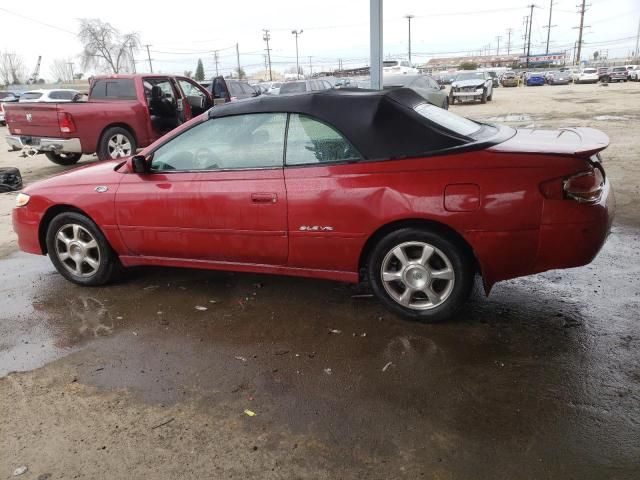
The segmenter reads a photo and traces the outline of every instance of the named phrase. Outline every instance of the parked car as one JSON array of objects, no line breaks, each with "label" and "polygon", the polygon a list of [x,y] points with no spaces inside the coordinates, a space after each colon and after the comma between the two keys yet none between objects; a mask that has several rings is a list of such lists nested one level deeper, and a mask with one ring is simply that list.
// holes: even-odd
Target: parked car
[{"label": "parked car", "polygon": [[501,82],[503,87],[517,87],[519,83],[519,81],[518,77],[516,73],[511,71],[508,71],[503,74],[501,78]]},{"label": "parked car", "polygon": [[571,81],[569,72],[553,71],[547,75],[547,83],[550,85],[568,85]]},{"label": "parked car", "polygon": [[398,74],[411,74],[415,75],[420,73],[418,69],[414,68],[408,60],[400,59],[395,59],[391,60],[383,60],[383,74],[387,74],[391,75]]},{"label": "parked car", "polygon": [[529,72],[529,73],[526,78],[526,85],[529,86],[542,86],[545,84],[545,80],[544,73],[540,72]]},{"label": "parked car", "polygon": [[467,100],[480,100],[481,104],[492,100],[493,88],[493,81],[488,73],[480,71],[461,71],[456,76],[455,80],[451,85],[449,96],[449,104],[454,104],[456,100],[460,101]]},{"label": "parked car", "polygon": [[607,76],[609,68],[607,67],[599,67],[598,66],[597,71],[599,77],[599,81],[603,82],[606,81]]},{"label": "parked car", "polygon": [[28,185],[17,197],[12,219],[20,249],[33,254],[48,254],[56,269],[69,281],[85,286],[107,284],[125,267],[152,265],[280,274],[357,283],[366,279],[379,300],[390,310],[413,320],[436,321],[451,317],[469,296],[476,274],[481,274],[487,294],[496,282],[548,270],[586,265],[596,256],[610,232],[614,206],[612,190],[599,153],[609,145],[607,135],[590,128],[553,130],[513,128],[474,122],[429,104],[411,89],[384,91],[331,90],[299,95],[265,96],[212,108],[207,115],[193,119],[134,156],[95,164]]},{"label": "parked car", "polygon": [[243,99],[250,98],[260,95],[261,91],[252,86],[246,81],[233,79],[226,79],[221,76],[219,76],[213,79],[208,89],[209,94],[213,97],[213,103],[216,104],[231,102]]},{"label": "parked car", "polygon": [[101,160],[124,157],[135,153],[138,147],[146,146],[182,123],[202,113],[212,106],[212,99],[205,89],[193,80],[185,77],[156,74],[139,74],[135,75],[115,75],[95,77],[91,83],[88,100],[80,103],[19,103],[5,104],[5,113],[9,131],[6,141],[11,149],[31,148],[43,153],[53,162],[62,165],[70,165],[76,163],[82,155],[96,153]]},{"label": "parked car", "polygon": [[0,91],[0,125],[6,125],[5,117],[5,113],[3,103],[9,103],[16,102],[19,100],[19,96],[16,93],[8,91]]},{"label": "parked car", "polygon": [[629,71],[629,80],[632,81],[640,81],[640,66],[636,66],[634,69]]},{"label": "parked car", "polygon": [[24,92],[20,97],[18,102],[25,103],[35,103],[39,102],[50,103],[57,103],[72,102],[79,93],[79,91],[71,89],[38,89]]},{"label": "parked car", "polygon": [[488,73],[492,80],[494,89],[495,88],[500,86],[500,82],[497,73],[494,71],[490,71],[486,72]]},{"label": "parked car", "polygon": [[436,81],[430,77],[421,75],[388,75],[383,77],[383,89],[390,90],[397,88],[409,88],[417,93],[430,103],[444,109],[448,109],[449,103],[448,95],[442,90],[446,87],[438,85]]},{"label": "parked car", "polygon": [[346,78],[337,78],[334,87],[337,88],[346,88],[351,86],[351,80],[352,79],[344,77]]},{"label": "parked car", "polygon": [[606,82],[621,82],[619,81],[627,82],[629,73],[626,67],[623,66],[619,67],[610,67],[607,71],[602,80]]},{"label": "parked car", "polygon": [[313,80],[305,80],[285,82],[281,85],[279,93],[280,95],[289,94],[293,94],[325,90],[333,88],[331,84],[327,80],[319,79],[315,79]]},{"label": "parked car", "polygon": [[575,83],[597,83],[599,80],[599,76],[597,68],[585,68],[580,70],[575,79]]}]

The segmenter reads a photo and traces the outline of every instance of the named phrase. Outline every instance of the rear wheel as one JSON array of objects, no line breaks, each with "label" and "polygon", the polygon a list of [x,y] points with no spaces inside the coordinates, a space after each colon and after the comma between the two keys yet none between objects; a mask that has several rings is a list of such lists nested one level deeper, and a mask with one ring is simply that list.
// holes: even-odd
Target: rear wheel
[{"label": "rear wheel", "polygon": [[48,254],[53,264],[61,275],[73,283],[88,286],[102,285],[112,280],[122,268],[117,256],[96,224],[86,216],[75,212],[65,212],[54,217],[48,227],[46,235],[46,242]]},{"label": "rear wheel", "polygon": [[449,319],[468,298],[474,279],[473,260],[465,247],[448,234],[412,228],[404,228],[391,233],[382,239],[373,250],[368,263],[368,277],[374,293],[388,309],[406,318],[427,322],[436,322]]},{"label": "rear wheel", "polygon": [[137,146],[136,145],[135,139],[129,131],[121,127],[113,127],[106,130],[99,141],[97,155],[100,160],[104,160],[115,159],[128,156],[135,154]]},{"label": "rear wheel", "polygon": [[46,157],[51,161],[59,165],[66,166],[72,165],[78,162],[83,154],[79,153],[65,153],[45,152]]}]

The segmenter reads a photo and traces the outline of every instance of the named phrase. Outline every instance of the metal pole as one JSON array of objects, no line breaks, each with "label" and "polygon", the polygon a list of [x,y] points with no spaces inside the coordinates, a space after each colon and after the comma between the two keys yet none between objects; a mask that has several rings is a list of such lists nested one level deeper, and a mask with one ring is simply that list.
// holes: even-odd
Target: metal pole
[{"label": "metal pole", "polygon": [[408,59],[410,66],[414,66],[412,64],[412,59],[411,38],[411,21],[414,17],[414,15],[405,15],[405,17],[408,21]]},{"label": "metal pole", "polygon": [[533,14],[533,10],[535,6],[536,5],[532,4],[530,6],[531,12],[529,18],[528,39],[527,44],[527,48],[526,67],[529,68],[530,50],[531,42],[532,18]]},{"label": "metal pole", "polygon": [[215,49],[214,54],[215,67],[216,73],[216,77],[220,76],[219,75],[218,64],[219,66],[218,57],[218,51],[216,50]]},{"label": "metal pole", "polygon": [[508,29],[507,30],[508,35],[507,50],[507,54],[508,56],[510,55],[511,39],[511,35],[513,30],[514,29],[510,28]]},{"label": "metal pole", "polygon": [[69,65],[71,73],[71,82],[72,84],[74,80],[74,76],[73,67],[74,63],[72,62],[68,62],[67,65]]},{"label": "metal pole", "polygon": [[269,39],[270,41],[270,34],[268,29],[263,29],[263,39],[266,43],[267,49],[266,47],[267,53],[268,62],[269,76],[269,80],[273,82],[272,70],[270,54]]},{"label": "metal pole", "polygon": [[134,55],[133,47],[133,43],[130,43],[129,48],[130,46],[130,52],[132,65],[132,69],[134,74],[137,73],[136,70],[135,60]]},{"label": "metal pole", "polygon": [[546,45],[546,53],[548,56],[549,50],[550,36],[550,32],[552,27],[551,23],[552,19],[552,12],[553,4],[554,4],[553,0],[550,0],[549,15],[548,29]]},{"label": "metal pole", "polygon": [[582,46],[582,40],[584,24],[584,17],[586,6],[586,0],[583,0],[580,11],[581,16],[580,18],[579,35],[577,47],[577,51],[575,60],[579,66],[580,63],[581,52]]},{"label": "metal pole", "polygon": [[497,36],[497,43],[496,56],[499,56],[499,53],[500,41],[502,37],[503,36]]},{"label": "metal pole", "polygon": [[526,47],[528,35],[528,24],[529,18],[530,17],[526,16],[524,18],[525,29],[525,33],[523,39],[524,46],[523,49],[523,55],[526,55]]},{"label": "metal pole", "polygon": [[377,90],[382,90],[383,54],[383,0],[370,0],[370,66],[371,88]]},{"label": "metal pole", "polygon": [[241,78],[241,69],[240,62],[239,45],[240,44],[236,43],[236,47],[237,63],[237,67],[238,77]]},{"label": "metal pole", "polygon": [[295,35],[296,41],[296,78],[299,79],[300,77],[299,57],[298,50],[298,36],[303,33],[303,30],[292,30],[292,32],[291,33]]},{"label": "metal pole", "polygon": [[638,23],[638,28],[636,41],[635,50],[635,58],[640,58],[640,52],[639,48],[640,44],[640,19]]},{"label": "metal pole", "polygon": [[312,56],[309,56],[309,78],[312,78],[313,74],[312,65]]},{"label": "metal pole", "polygon": [[148,59],[150,71],[150,73],[153,73],[152,60],[150,56],[150,52],[149,47],[152,46],[148,44],[146,45],[145,45],[148,55]]}]

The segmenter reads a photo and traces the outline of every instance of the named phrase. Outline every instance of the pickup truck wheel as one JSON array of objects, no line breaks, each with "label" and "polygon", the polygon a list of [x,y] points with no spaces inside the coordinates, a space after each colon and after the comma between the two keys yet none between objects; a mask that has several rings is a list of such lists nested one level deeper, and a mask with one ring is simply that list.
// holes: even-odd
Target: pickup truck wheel
[{"label": "pickup truck wheel", "polygon": [[53,264],[60,274],[68,280],[79,285],[92,286],[108,283],[119,273],[122,268],[117,256],[108,243],[106,239],[94,222],[84,215],[74,212],[65,212],[54,217],[48,227],[46,235],[46,242],[48,254]]},{"label": "pickup truck wheel", "polygon": [[97,155],[100,160],[104,160],[115,159],[132,155],[136,153],[136,143],[132,134],[126,129],[119,127],[112,127],[105,131],[100,140],[98,147]]},{"label": "pickup truck wheel", "polygon": [[486,104],[487,100],[487,92],[488,91],[484,90],[481,98],[481,102],[482,104]]},{"label": "pickup truck wheel", "polygon": [[446,234],[432,231],[413,228],[404,228],[388,234],[376,245],[368,261],[368,279],[374,293],[387,309],[406,318],[431,323],[448,319],[464,304],[472,289],[475,275],[471,254],[453,238]]},{"label": "pickup truck wheel", "polygon": [[65,153],[45,152],[46,157],[52,162],[59,165],[66,166],[72,165],[78,162],[83,154],[79,153]]}]

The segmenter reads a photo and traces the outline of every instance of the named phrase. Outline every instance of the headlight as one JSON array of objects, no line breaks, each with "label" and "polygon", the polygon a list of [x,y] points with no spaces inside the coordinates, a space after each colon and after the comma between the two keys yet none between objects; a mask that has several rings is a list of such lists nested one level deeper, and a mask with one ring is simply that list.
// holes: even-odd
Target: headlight
[{"label": "headlight", "polygon": [[29,203],[30,199],[29,195],[23,193],[19,193],[16,198],[16,207],[21,207],[25,206]]}]

